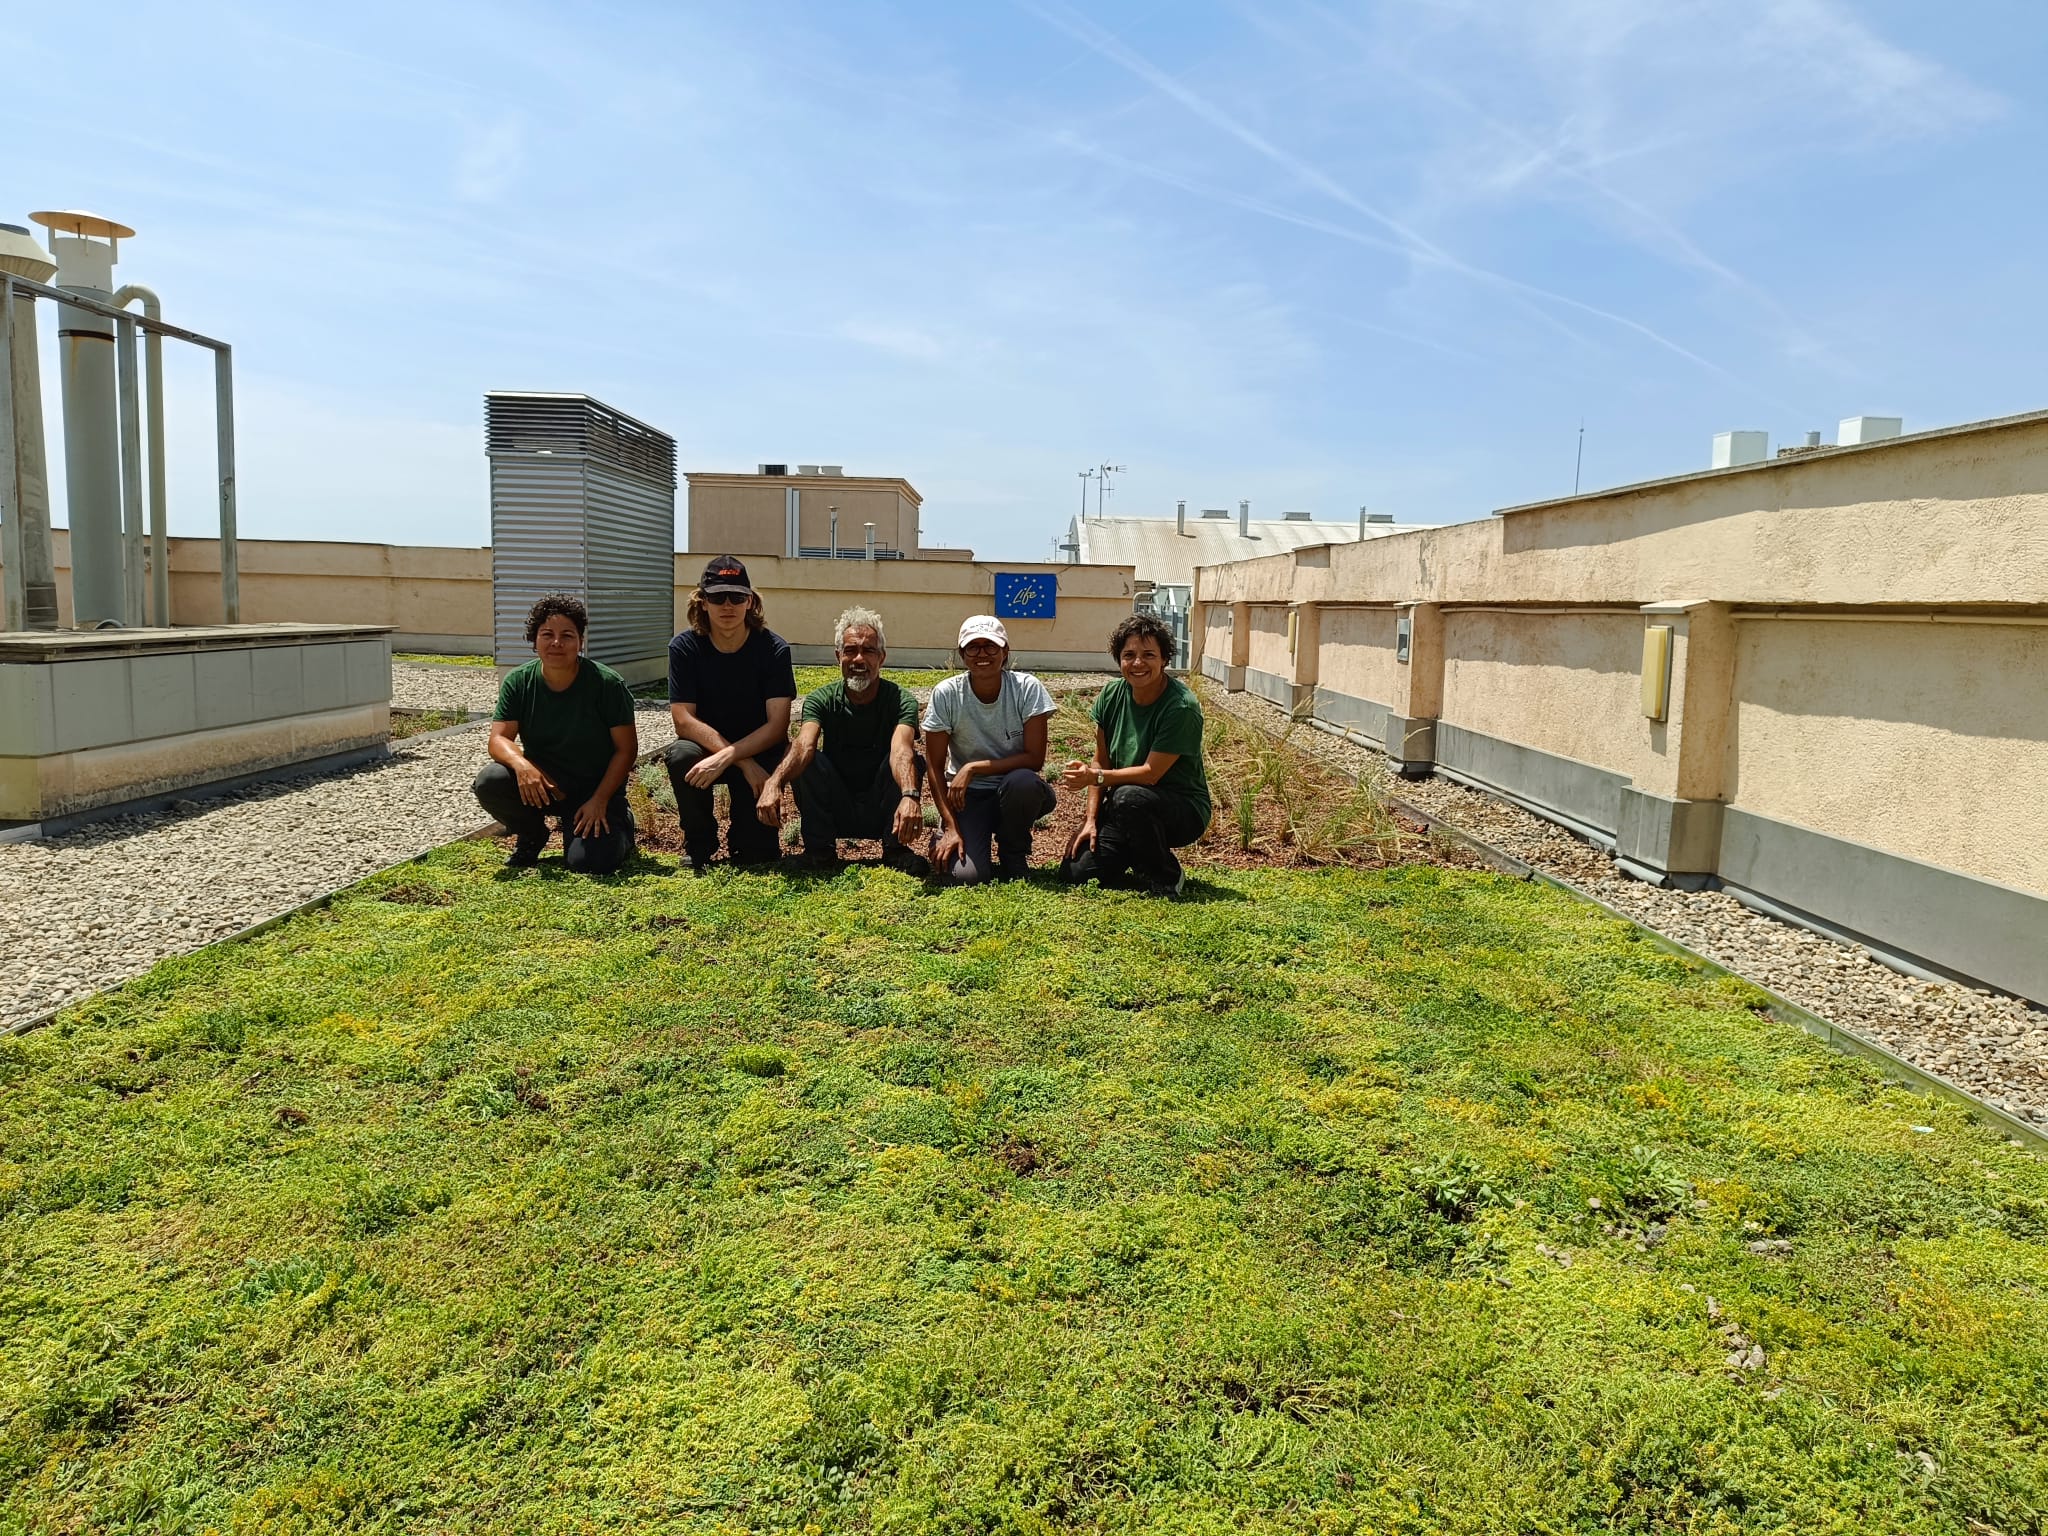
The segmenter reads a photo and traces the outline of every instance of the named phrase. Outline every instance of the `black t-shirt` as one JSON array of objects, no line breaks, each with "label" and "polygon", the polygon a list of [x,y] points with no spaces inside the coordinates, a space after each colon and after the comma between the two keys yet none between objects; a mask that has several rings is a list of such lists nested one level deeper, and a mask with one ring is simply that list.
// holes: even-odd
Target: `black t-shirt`
[{"label": "black t-shirt", "polygon": [[731,744],[766,725],[768,699],[794,699],[797,694],[790,649],[785,641],[765,628],[752,631],[743,645],[731,654],[720,652],[709,637],[687,628],[672,639],[669,650],[669,701],[692,704],[697,716]]}]

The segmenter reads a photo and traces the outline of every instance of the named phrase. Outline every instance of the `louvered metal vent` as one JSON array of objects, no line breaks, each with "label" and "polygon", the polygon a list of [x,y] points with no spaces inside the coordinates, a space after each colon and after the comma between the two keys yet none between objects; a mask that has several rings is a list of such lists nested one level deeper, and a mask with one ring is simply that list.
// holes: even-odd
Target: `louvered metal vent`
[{"label": "louvered metal vent", "polygon": [[672,438],[585,395],[495,391],[486,396],[486,444],[491,470],[495,658],[501,667],[521,664],[534,654],[524,635],[526,615],[539,595],[560,590],[582,597],[591,613],[585,652],[637,682],[661,675],[674,625],[675,565],[675,450]]},{"label": "louvered metal vent", "polygon": [[529,392],[494,392],[486,395],[487,454],[496,457],[502,454],[578,454],[672,489],[677,485],[674,439],[589,397],[583,395]]}]

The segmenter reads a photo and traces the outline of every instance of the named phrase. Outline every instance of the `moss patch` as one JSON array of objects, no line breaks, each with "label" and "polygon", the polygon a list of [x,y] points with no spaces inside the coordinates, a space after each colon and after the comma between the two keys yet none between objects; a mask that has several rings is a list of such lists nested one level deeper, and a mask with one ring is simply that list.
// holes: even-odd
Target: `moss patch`
[{"label": "moss patch", "polygon": [[617,878],[500,877],[488,846],[457,844],[250,942],[175,961],[0,1052],[0,1530],[873,1531],[2040,1531],[2048,1508],[2048,1168],[1750,1010],[1755,996],[1631,939],[1625,927],[1543,888],[1464,870],[1203,872],[1179,905],[1045,884],[937,892],[882,869],[676,879],[645,859]]}]

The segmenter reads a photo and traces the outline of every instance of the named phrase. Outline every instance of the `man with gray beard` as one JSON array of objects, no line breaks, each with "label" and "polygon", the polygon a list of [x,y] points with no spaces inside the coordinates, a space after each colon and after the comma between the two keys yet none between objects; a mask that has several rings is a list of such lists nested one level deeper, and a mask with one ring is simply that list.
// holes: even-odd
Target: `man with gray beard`
[{"label": "man with gray beard", "polygon": [[841,678],[805,696],[798,738],[759,792],[758,816],[765,825],[780,826],[782,787],[793,784],[800,813],[805,865],[826,870],[837,867],[839,838],[880,838],[883,864],[920,877],[928,872],[928,862],[906,845],[921,830],[920,786],[924,764],[916,750],[917,700],[880,674],[886,658],[883,622],[874,611],[857,606],[842,613],[835,627],[835,654]]}]

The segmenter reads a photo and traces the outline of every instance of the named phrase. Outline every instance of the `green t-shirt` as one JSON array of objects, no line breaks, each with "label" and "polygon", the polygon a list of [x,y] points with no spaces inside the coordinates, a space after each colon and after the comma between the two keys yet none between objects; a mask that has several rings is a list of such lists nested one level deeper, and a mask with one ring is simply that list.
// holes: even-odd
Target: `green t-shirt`
[{"label": "green t-shirt", "polygon": [[1211,800],[1202,761],[1204,726],[1201,707],[1193,692],[1180,679],[1168,678],[1164,692],[1147,707],[1134,703],[1129,684],[1120,678],[1105,686],[1092,708],[1092,716],[1107,738],[1110,768],[1141,766],[1154,750],[1178,755],[1156,786],[1161,792],[1177,795],[1196,807],[1205,819],[1211,814]]},{"label": "green t-shirt", "polygon": [[584,656],[576,679],[559,693],[547,686],[539,658],[511,670],[502,681],[494,721],[517,721],[521,752],[568,791],[571,787],[592,790],[603,777],[615,749],[609,730],[634,722],[634,706],[628,684],[611,669]]},{"label": "green t-shirt", "polygon": [[871,703],[857,706],[849,700],[843,677],[812,691],[804,698],[802,721],[818,721],[822,727],[820,750],[849,785],[860,791],[870,784],[887,758],[891,740],[898,724],[917,728],[917,698],[886,678],[879,680]]}]

